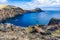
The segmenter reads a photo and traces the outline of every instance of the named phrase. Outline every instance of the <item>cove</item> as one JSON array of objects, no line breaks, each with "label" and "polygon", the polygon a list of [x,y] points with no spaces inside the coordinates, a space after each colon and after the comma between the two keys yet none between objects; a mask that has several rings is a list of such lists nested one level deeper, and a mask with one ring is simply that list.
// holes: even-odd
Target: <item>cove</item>
[{"label": "cove", "polygon": [[60,11],[58,10],[47,10],[49,11],[41,12],[31,13],[27,13],[20,15],[16,16],[13,18],[8,19],[3,23],[10,23],[15,25],[24,27],[36,25],[36,24],[43,25],[47,25],[49,22],[51,18],[59,18],[60,20]]}]

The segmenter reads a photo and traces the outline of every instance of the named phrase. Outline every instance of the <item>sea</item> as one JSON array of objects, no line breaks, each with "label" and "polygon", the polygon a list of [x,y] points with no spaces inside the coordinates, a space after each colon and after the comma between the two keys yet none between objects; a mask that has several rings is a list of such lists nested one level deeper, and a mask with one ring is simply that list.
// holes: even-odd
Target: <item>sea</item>
[{"label": "sea", "polygon": [[56,18],[60,19],[60,10],[45,10],[44,12],[40,12],[32,13],[25,13],[21,15],[19,15],[13,18],[8,19],[3,23],[10,23],[15,25],[24,27],[33,26],[37,24],[40,25],[47,25],[49,22],[51,18]]}]

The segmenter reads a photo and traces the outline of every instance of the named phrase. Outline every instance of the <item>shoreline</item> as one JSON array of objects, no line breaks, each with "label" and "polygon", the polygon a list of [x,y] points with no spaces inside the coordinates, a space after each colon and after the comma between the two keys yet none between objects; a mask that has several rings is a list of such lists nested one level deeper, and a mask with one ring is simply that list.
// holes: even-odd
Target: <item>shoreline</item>
[{"label": "shoreline", "polygon": [[23,13],[28,13],[29,12],[30,13],[41,12],[43,11],[39,8],[34,9],[30,10],[25,10],[19,7],[11,6],[12,5],[7,5],[7,6],[1,9],[0,10],[0,21],[6,20],[6,19],[15,17],[16,16],[25,14]]}]

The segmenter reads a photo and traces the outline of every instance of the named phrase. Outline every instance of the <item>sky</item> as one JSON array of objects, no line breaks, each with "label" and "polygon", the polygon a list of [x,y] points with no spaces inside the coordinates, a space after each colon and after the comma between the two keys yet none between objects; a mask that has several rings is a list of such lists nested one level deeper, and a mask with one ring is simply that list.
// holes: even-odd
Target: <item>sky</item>
[{"label": "sky", "polygon": [[20,7],[24,9],[33,9],[38,7],[44,10],[60,10],[60,0],[0,0],[0,4],[3,4],[12,5]]}]

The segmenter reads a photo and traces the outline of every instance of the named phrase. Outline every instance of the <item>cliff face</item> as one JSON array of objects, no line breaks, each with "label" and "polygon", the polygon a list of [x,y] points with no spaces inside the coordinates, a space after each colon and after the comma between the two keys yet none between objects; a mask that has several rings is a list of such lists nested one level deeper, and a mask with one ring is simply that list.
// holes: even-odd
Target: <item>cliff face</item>
[{"label": "cliff face", "polygon": [[24,10],[18,7],[13,6],[9,5],[6,5],[6,6],[0,9],[0,21],[3,20],[7,19],[5,18],[10,18],[20,14],[23,14]]},{"label": "cliff face", "polygon": [[34,8],[36,9],[26,10],[24,11],[30,13],[35,12],[45,12],[39,8]]},{"label": "cliff face", "polygon": [[6,20],[7,18],[11,18],[17,16],[15,15],[20,15],[24,13],[31,12],[29,13],[34,12],[39,12],[43,11],[39,8],[38,8],[31,10],[25,10],[19,7],[8,5],[0,5],[0,21]]},{"label": "cliff face", "polygon": [[48,24],[48,25],[52,25],[59,24],[60,23],[60,19],[55,18],[51,18]]}]

